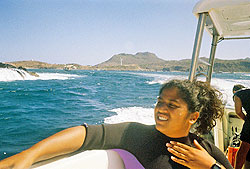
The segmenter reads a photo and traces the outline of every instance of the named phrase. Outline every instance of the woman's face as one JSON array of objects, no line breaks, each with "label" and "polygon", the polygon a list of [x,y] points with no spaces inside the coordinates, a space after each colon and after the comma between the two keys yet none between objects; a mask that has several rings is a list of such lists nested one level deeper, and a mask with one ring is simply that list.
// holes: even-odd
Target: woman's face
[{"label": "woman's face", "polygon": [[157,104],[156,104],[154,112],[155,113],[156,129],[162,133],[170,137],[177,138],[187,136],[189,132],[191,125],[197,120],[198,116],[195,120],[193,116],[195,115],[189,113],[187,103],[180,97],[178,88],[175,87],[167,89],[164,89],[158,98]]}]

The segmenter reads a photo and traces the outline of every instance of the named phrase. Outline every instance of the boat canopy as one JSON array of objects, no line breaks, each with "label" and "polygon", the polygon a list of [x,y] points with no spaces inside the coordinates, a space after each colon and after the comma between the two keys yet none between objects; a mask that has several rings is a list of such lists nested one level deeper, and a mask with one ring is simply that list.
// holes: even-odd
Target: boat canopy
[{"label": "boat canopy", "polygon": [[[211,81],[217,44],[223,40],[240,39],[250,39],[250,0],[200,0],[193,9],[193,12],[198,19],[197,29],[196,32],[194,46],[192,56],[192,60],[189,77],[189,80],[192,81],[198,77],[196,76],[202,75],[206,75],[206,80],[209,84]],[[200,49],[201,44],[204,30],[204,28],[208,31],[212,38],[210,54],[207,72],[207,74],[201,73],[196,74]],[[214,131],[214,142],[217,147],[219,147],[223,152],[224,148],[223,135],[222,128],[222,124],[221,120],[217,120],[216,125]]]},{"label": "boat canopy", "polygon": [[213,69],[215,54],[217,43],[223,40],[240,39],[250,39],[250,0],[201,0],[193,7],[193,12],[198,19],[198,22],[196,34],[193,51],[189,79],[191,81],[196,78],[196,74],[197,64],[203,35],[204,27],[212,37],[212,41],[210,55],[208,66],[208,70],[206,76],[206,80],[210,83]]},{"label": "boat canopy", "polygon": [[193,9],[193,12],[198,18],[200,13],[208,13],[207,17],[205,27],[211,36],[213,35],[213,28],[215,28],[220,38],[250,35],[250,0],[202,0],[197,3]]}]

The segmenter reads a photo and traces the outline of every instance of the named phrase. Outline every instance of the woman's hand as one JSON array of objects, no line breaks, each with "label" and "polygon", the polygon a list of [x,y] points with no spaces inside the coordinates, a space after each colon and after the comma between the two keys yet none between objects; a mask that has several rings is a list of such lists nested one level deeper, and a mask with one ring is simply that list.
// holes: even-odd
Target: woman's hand
[{"label": "woman's hand", "polygon": [[197,141],[198,140],[194,140],[194,144],[196,148],[191,147],[189,146],[178,142],[170,141],[170,143],[167,143],[166,146],[168,147],[168,151],[177,157],[171,156],[171,158],[172,160],[179,164],[183,165],[192,169],[209,169],[213,166],[212,165],[216,163],[216,160],[211,156],[208,153]]},{"label": "woman's hand", "polygon": [[11,157],[7,158],[2,161],[0,161],[0,169],[27,169],[32,165],[33,161],[31,154],[26,152],[25,150],[24,152],[22,152]]}]

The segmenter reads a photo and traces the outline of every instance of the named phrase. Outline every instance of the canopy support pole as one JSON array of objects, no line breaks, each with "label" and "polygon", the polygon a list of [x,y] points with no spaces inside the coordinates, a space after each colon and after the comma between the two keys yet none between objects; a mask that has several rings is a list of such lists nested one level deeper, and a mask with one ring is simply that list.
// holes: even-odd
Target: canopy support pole
[{"label": "canopy support pole", "polygon": [[[214,27],[213,33],[213,37],[212,41],[210,54],[209,63],[207,74],[207,79],[205,80],[209,83],[211,83],[212,74],[213,70],[215,55],[216,50],[218,42],[218,38],[219,38],[218,34],[215,28]],[[224,148],[223,127],[222,120],[220,119],[216,119],[216,126],[214,128],[214,143],[218,148],[224,152]]]},{"label": "canopy support pole", "polygon": [[213,70],[215,55],[216,50],[218,41],[218,37],[217,32],[214,28],[215,35],[214,33],[211,46],[211,48],[209,62],[208,70],[207,75],[207,79],[205,80],[209,83],[211,83],[212,74]]},{"label": "canopy support pole", "polygon": [[201,13],[200,12],[199,17],[197,28],[195,40],[193,50],[191,66],[190,70],[189,79],[191,81],[193,81],[195,77],[197,67],[197,63],[200,50],[200,48],[202,40],[204,29],[206,18],[207,13]]}]

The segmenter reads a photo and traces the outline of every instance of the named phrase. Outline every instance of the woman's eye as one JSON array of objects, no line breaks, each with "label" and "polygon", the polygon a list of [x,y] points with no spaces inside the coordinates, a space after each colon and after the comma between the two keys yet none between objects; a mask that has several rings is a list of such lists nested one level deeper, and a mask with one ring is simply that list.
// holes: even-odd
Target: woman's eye
[{"label": "woman's eye", "polygon": [[163,103],[161,101],[157,101],[158,106],[159,105]]},{"label": "woman's eye", "polygon": [[168,107],[173,108],[177,108],[177,106],[172,104],[168,104]]},{"label": "woman's eye", "polygon": [[161,101],[158,101],[157,104],[159,106],[164,106],[165,103]]}]

